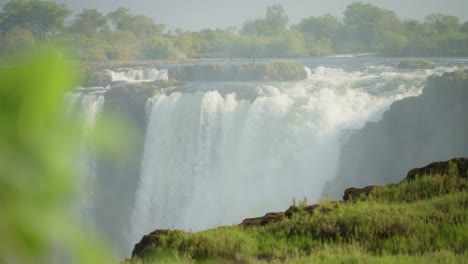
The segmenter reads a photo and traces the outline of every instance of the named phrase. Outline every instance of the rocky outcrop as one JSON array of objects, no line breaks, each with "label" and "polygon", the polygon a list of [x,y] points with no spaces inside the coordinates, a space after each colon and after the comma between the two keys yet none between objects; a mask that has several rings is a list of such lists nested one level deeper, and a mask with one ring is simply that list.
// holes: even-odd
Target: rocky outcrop
[{"label": "rocky outcrop", "polygon": [[155,249],[155,245],[159,245],[163,243],[162,238],[162,237],[170,235],[184,233],[183,231],[175,230],[156,230],[147,235],[144,235],[141,241],[135,245],[135,246],[132,252],[132,257],[133,257],[137,256],[142,257],[148,253]]},{"label": "rocky outcrop", "polygon": [[343,200],[346,201],[354,200],[364,195],[364,196],[368,196],[377,186],[371,185],[372,186],[367,186],[363,188],[357,188],[353,187],[347,188],[344,192]]},{"label": "rocky outcrop", "polygon": [[81,66],[79,74],[81,78],[79,84],[80,82],[80,86],[85,87],[105,87],[111,84],[112,80],[110,75],[104,71],[97,68],[97,67],[98,66],[89,64],[90,65],[83,65]]},{"label": "rocky outcrop", "polygon": [[243,64],[239,65],[233,64],[217,64],[211,65],[203,64],[184,66],[180,66],[169,69],[169,78],[172,79],[186,81],[205,81],[210,82],[233,81],[292,81],[303,80],[307,78],[307,73],[302,65],[296,62],[286,61],[280,61],[278,62],[271,62],[267,64]]},{"label": "rocky outcrop", "polygon": [[248,218],[244,220],[243,220],[240,226],[246,227],[253,226],[262,226],[271,223],[280,221],[284,219],[285,215],[285,213],[281,212],[271,212],[273,213],[268,213],[264,216],[262,217],[252,218]]},{"label": "rocky outcrop", "polygon": [[449,161],[441,162],[435,162],[421,168],[416,168],[409,171],[406,177],[407,180],[414,180],[418,176],[441,174],[441,175],[453,173],[451,170],[456,170],[456,172],[459,176],[464,178],[468,178],[468,158],[456,158]]},{"label": "rocky outcrop", "polygon": [[436,67],[429,61],[423,60],[422,60],[404,60],[400,62],[398,66],[399,69],[432,69]]},{"label": "rocky outcrop", "polygon": [[468,156],[468,94],[468,70],[431,77],[428,79],[428,83],[422,94],[417,97],[407,98],[393,103],[388,111],[384,113],[381,121],[367,123],[362,130],[357,131],[348,138],[341,148],[341,155],[335,180],[328,182],[323,191],[323,195],[337,200],[348,186],[362,186],[387,184],[400,181],[407,171],[415,166],[422,166],[434,160],[445,160],[452,157]]}]

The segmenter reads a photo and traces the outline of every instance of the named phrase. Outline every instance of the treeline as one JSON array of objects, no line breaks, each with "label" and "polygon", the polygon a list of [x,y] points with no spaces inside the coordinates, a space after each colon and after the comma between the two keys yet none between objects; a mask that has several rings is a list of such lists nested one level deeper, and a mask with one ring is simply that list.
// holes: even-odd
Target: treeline
[{"label": "treeline", "polygon": [[427,16],[423,22],[415,20],[402,20],[394,12],[361,2],[353,3],[346,8],[343,21],[329,14],[321,16],[304,18],[297,24],[288,27],[289,19],[282,5],[269,6],[264,17],[245,21],[241,28],[232,27],[225,29],[205,29],[198,32],[191,32],[182,30],[166,31],[164,25],[157,23],[147,16],[134,14],[127,8],[121,7],[105,15],[94,9],[85,9],[71,20],[72,11],[66,6],[49,1],[37,0],[13,0],[5,5],[0,15],[0,53],[11,54],[23,51],[42,44],[63,45],[75,48],[81,60],[176,59],[222,57],[242,57],[246,58],[267,57],[293,57],[318,56],[345,53],[357,53],[370,52],[385,56],[468,56],[468,21],[462,24],[457,17],[437,13]]}]

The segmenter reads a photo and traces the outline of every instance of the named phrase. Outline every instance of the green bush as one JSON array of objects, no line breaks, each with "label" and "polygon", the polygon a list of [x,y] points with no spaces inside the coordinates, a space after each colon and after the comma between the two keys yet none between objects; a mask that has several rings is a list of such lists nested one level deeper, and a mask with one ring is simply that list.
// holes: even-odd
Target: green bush
[{"label": "green bush", "polygon": [[76,139],[79,138],[77,125],[64,119],[64,93],[75,84],[70,65],[64,62],[63,55],[55,51],[46,51],[16,60],[17,65],[8,65],[0,70],[0,205],[2,216],[0,220],[0,263],[50,263],[52,257],[65,255],[74,259],[79,263],[110,263],[110,260],[103,249],[92,236],[85,235],[72,217],[70,209],[76,187],[75,174],[76,156],[72,153],[77,153]]}]

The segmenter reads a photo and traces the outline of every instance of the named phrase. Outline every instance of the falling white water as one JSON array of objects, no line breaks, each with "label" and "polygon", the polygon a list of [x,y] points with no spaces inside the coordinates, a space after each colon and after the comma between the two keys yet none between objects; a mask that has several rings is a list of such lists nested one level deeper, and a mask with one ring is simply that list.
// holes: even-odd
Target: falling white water
[{"label": "falling white water", "polygon": [[305,72],[306,70],[307,75],[307,79],[309,80],[313,78],[312,71],[309,67],[304,67]]},{"label": "falling white water", "polygon": [[[170,94],[159,94],[150,100],[149,119],[139,185],[131,219],[129,246],[140,239],[142,235],[159,228],[173,228],[189,230],[198,230],[223,225],[239,223],[243,218],[262,215],[270,211],[286,210],[293,198],[301,199],[306,196],[309,202],[317,202],[326,181],[334,176],[339,158],[339,139],[341,130],[361,128],[367,120],[378,120],[391,103],[399,99],[420,94],[428,76],[446,70],[440,68],[430,71],[398,72],[392,68],[381,67],[358,72],[349,72],[339,69],[320,67],[311,70],[311,79],[301,82],[258,85],[252,98],[240,98],[235,89],[227,91],[224,83],[208,91],[201,89],[192,93],[176,91]],[[246,84],[239,84],[238,91],[245,90]]]},{"label": "falling white water", "polygon": [[167,69],[145,68],[141,68],[137,69],[128,69],[112,70],[108,70],[112,81],[135,82],[148,82],[158,80],[168,80],[168,73]]},{"label": "falling white water", "polygon": [[81,122],[83,130],[82,135],[85,139],[83,143],[82,141],[79,159],[79,183],[80,181],[79,197],[77,203],[79,222],[85,223],[92,229],[94,225],[94,209],[95,195],[94,191],[96,184],[96,156],[93,144],[86,140],[88,138],[92,136],[96,122],[97,117],[104,103],[104,97],[102,92],[93,92],[91,93],[72,93],[67,95],[68,104],[67,115],[70,119],[77,120]]}]

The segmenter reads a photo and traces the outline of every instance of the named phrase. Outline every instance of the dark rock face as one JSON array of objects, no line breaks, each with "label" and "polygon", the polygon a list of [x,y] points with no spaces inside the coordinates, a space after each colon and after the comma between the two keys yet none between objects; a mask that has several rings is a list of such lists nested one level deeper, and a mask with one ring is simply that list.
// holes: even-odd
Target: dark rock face
[{"label": "dark rock face", "polygon": [[468,70],[454,73],[447,73],[439,77],[429,77],[428,84],[421,96],[403,99],[392,104],[389,110],[383,116],[381,121],[367,123],[363,129],[354,133],[342,147],[336,179],[325,186],[322,194],[337,200],[348,186],[356,186],[360,187],[375,184],[380,185],[400,181],[407,171],[416,166],[423,166],[434,160],[447,160],[448,158],[468,156]]},{"label": "dark rock face", "polygon": [[149,252],[156,247],[154,246],[157,245],[161,243],[161,237],[164,236],[170,235],[172,233],[178,232],[182,232],[182,231],[160,230],[156,230],[147,235],[144,235],[140,242],[136,244],[132,252],[132,257],[138,256],[141,257],[145,255],[145,253]]},{"label": "dark rock face", "polygon": [[100,116],[101,121],[96,122],[97,128],[106,123],[105,120],[114,120],[123,125],[119,130],[124,130],[123,138],[119,138],[121,144],[115,145],[117,155],[109,155],[109,153],[98,153],[96,160],[97,167],[96,198],[96,225],[109,240],[116,243],[115,248],[122,251],[126,249],[125,238],[121,229],[128,226],[129,217],[134,204],[134,199],[139,180],[141,159],[143,154],[146,129],[146,104],[148,99],[156,94],[156,90],[176,84],[172,82],[157,81],[152,83],[122,85],[111,89],[105,93],[105,101]]},{"label": "dark rock face", "polygon": [[343,200],[346,201],[354,200],[358,198],[363,195],[367,196],[368,195],[377,187],[372,185],[373,186],[367,186],[363,188],[357,188],[351,187],[346,189],[344,192]]},{"label": "dark rock face", "polygon": [[[134,194],[138,184],[140,165],[140,161],[143,150],[146,126],[145,115],[145,106],[146,102],[152,95],[152,91],[149,89],[136,90],[136,88],[122,86],[113,88],[105,93],[105,99],[100,118],[104,120],[115,120],[124,124],[123,129],[129,129],[124,132],[122,142],[116,146],[118,155],[107,155],[110,153],[105,153],[97,156],[97,173],[96,226],[113,241],[119,241],[116,243],[121,243],[125,241],[124,237],[120,235],[123,227],[128,226],[128,221],[134,202]],[[114,246],[123,250],[123,244]],[[97,126],[103,125],[104,121],[98,121]]]},{"label": "dark rock face", "polygon": [[421,168],[416,168],[409,171],[406,177],[407,180],[414,180],[417,176],[421,176],[435,174],[449,174],[450,170],[451,170],[450,166],[456,166],[457,171],[459,176],[464,178],[468,178],[468,158],[456,158],[448,161],[442,162],[435,162]]},{"label": "dark rock face", "polygon": [[280,221],[284,219],[285,215],[285,213],[281,212],[277,213],[268,213],[264,216],[262,217],[252,218],[248,218],[242,221],[243,222],[239,225],[244,227],[255,226],[263,226],[267,224]]},{"label": "dark rock face", "polygon": [[81,78],[80,85],[84,87],[106,87],[106,86],[111,84],[112,80],[111,75],[106,72],[97,68],[96,66],[90,65],[85,65],[80,69],[82,71],[80,72]]},{"label": "dark rock face", "polygon": [[322,213],[326,213],[337,207],[342,201],[335,201],[331,202],[332,208],[324,206],[317,204],[310,205],[304,206],[299,207],[294,205],[289,207],[285,212],[275,212],[267,213],[265,216],[261,217],[252,218],[248,218],[242,221],[242,223],[238,226],[245,227],[249,227],[262,226],[284,220],[286,218],[291,218],[292,216],[300,211],[305,212],[309,214],[314,214],[317,210]]}]

